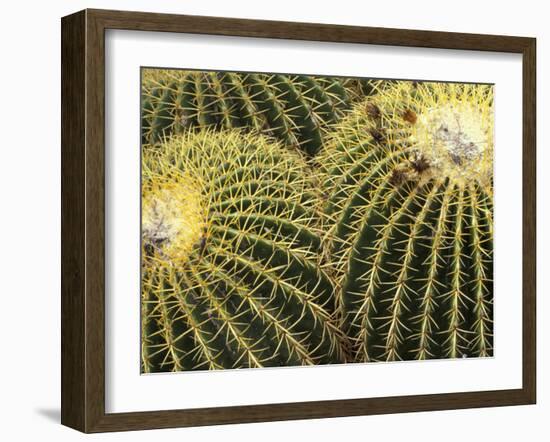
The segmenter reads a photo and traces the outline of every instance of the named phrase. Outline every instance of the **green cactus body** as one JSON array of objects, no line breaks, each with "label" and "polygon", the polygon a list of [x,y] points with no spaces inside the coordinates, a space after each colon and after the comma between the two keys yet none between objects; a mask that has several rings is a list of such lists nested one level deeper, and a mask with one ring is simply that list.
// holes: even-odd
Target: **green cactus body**
[{"label": "green cactus body", "polygon": [[[376,84],[380,82],[372,79],[364,78],[349,77],[342,79],[342,84],[345,89],[348,96],[349,96],[352,103],[363,101],[367,97],[375,93],[376,89]],[[386,83],[390,82],[386,79]]]},{"label": "green cactus body", "polygon": [[144,149],[142,171],[142,370],[146,373],[170,371],[318,364],[344,362],[343,337],[336,325],[332,283],[319,264],[322,242],[319,227],[320,213],[319,200],[301,154],[283,149],[271,139],[235,130],[216,132],[207,130],[175,137],[153,149]]},{"label": "green cactus body", "polygon": [[144,69],[143,74],[142,101],[142,142],[147,145],[162,142],[168,135],[185,133],[189,128],[199,129],[210,128],[223,129],[244,128],[265,134],[276,138],[288,146],[295,146],[312,156],[320,149],[327,128],[341,118],[349,107],[351,100],[366,81],[353,83],[353,87],[345,88],[342,84],[350,82],[333,77],[315,77],[300,75],[266,74]]},{"label": "green cactus body", "polygon": [[342,329],[352,340],[352,359],[356,361],[377,361],[492,356],[492,347],[493,169],[493,102],[491,86],[403,82],[379,83],[378,93],[355,106],[349,116],[340,123],[319,157],[327,200],[325,208],[327,234],[338,297],[337,304]]}]

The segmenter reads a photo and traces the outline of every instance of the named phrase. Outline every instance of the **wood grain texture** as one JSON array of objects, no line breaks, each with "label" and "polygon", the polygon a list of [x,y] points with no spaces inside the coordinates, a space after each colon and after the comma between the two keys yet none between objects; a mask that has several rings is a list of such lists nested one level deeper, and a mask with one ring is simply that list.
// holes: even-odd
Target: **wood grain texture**
[{"label": "wood grain texture", "polygon": [[523,267],[522,271],[523,277],[523,387],[531,403],[536,403],[536,245],[536,108],[536,39],[531,39],[523,51],[523,172]]},{"label": "wood grain texture", "polygon": [[[527,404],[534,404],[536,396],[535,306],[536,280],[536,194],[535,115],[536,45],[532,38],[297,23],[96,10],[85,10],[62,19],[62,423],[84,432],[95,432],[315,418]],[[105,136],[104,33],[106,29],[120,29],[305,40],[520,53],[523,57],[523,304],[523,387],[515,390],[490,391],[263,405],[111,414],[105,413],[105,196]]]},{"label": "wood grain texture", "polygon": [[93,429],[103,418],[105,411],[105,208],[105,97],[104,74],[105,70],[104,29],[102,23],[86,10],[87,19],[86,34],[86,56],[87,60],[86,81],[86,175],[85,184],[86,212],[86,325],[86,362],[87,368],[86,373],[87,399],[86,412],[86,431]]},{"label": "wood grain texture", "polygon": [[62,34],[62,97],[62,127],[61,190],[62,194],[61,205],[62,258],[61,275],[62,282],[61,311],[62,328],[61,341],[61,355],[62,397],[61,418],[62,424],[81,429],[85,428],[85,375],[86,371],[85,356],[86,352],[85,341],[85,247],[84,243],[85,221],[84,181],[85,169],[84,153],[85,149],[85,53],[83,49],[85,38],[85,12],[80,12],[63,19]]},{"label": "wood grain texture", "polygon": [[508,36],[429,31],[372,27],[347,26],[341,25],[227,18],[120,11],[100,10],[87,10],[93,17],[103,23],[106,29],[121,29],[164,32],[180,32],[202,34],[298,40],[347,43],[355,43],[398,46],[490,51],[521,53],[531,38]]}]

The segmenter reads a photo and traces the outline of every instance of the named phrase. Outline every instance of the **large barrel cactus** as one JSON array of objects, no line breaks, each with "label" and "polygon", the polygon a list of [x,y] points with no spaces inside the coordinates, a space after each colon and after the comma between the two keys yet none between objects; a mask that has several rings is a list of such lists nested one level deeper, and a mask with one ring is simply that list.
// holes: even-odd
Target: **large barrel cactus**
[{"label": "large barrel cactus", "polygon": [[[300,75],[265,74],[225,72],[145,69],[143,73],[142,92],[142,143],[151,144],[161,142],[167,135],[184,133],[190,128],[200,129],[209,128],[225,129],[244,128],[275,137],[288,146],[298,147],[311,156],[320,149],[327,128],[340,119],[354,98],[370,89],[368,81],[338,79],[334,77],[316,77]],[[344,87],[349,81],[349,87]]]},{"label": "large barrel cactus", "polygon": [[333,316],[335,311],[332,283],[320,266],[322,243],[319,228],[319,199],[301,154],[284,149],[271,139],[234,130],[218,132],[205,131],[174,137],[153,149],[144,149],[142,171],[142,368],[145,373],[184,370],[299,365],[345,362],[343,340]]},{"label": "large barrel cactus", "polygon": [[338,297],[337,306],[343,330],[352,339],[353,359],[357,361],[381,361],[438,358],[481,357],[492,355],[493,163],[493,89],[489,85],[401,82],[380,83],[378,93],[356,106],[347,118],[340,123],[318,160],[323,167],[328,238],[331,244],[331,260]]}]

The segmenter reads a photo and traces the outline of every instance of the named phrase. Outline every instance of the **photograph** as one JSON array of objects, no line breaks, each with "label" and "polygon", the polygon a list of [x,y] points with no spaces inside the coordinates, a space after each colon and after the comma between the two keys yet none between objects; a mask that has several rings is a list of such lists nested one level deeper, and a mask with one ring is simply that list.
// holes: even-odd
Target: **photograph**
[{"label": "photograph", "polygon": [[443,82],[430,79],[355,78],[303,74],[198,70],[141,66],[141,155],[141,302],[141,347],[140,374],[335,364],[397,362],[493,357],[493,231],[494,85],[489,83]]}]

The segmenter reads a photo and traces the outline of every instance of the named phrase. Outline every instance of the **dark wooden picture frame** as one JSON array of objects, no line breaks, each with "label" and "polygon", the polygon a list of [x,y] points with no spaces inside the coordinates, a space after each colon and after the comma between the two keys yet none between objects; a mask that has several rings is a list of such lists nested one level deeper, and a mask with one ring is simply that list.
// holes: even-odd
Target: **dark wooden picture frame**
[{"label": "dark wooden picture frame", "polygon": [[[530,404],[536,401],[536,82],[536,42],[534,38],[329,25],[99,10],[84,10],[62,19],[62,300],[62,424],[86,432],[99,432],[300,419]],[[523,324],[523,384],[519,389],[274,404],[124,413],[105,413],[105,404],[105,178],[105,33],[107,29],[154,31],[350,43],[515,53],[522,54],[523,76]]]}]

